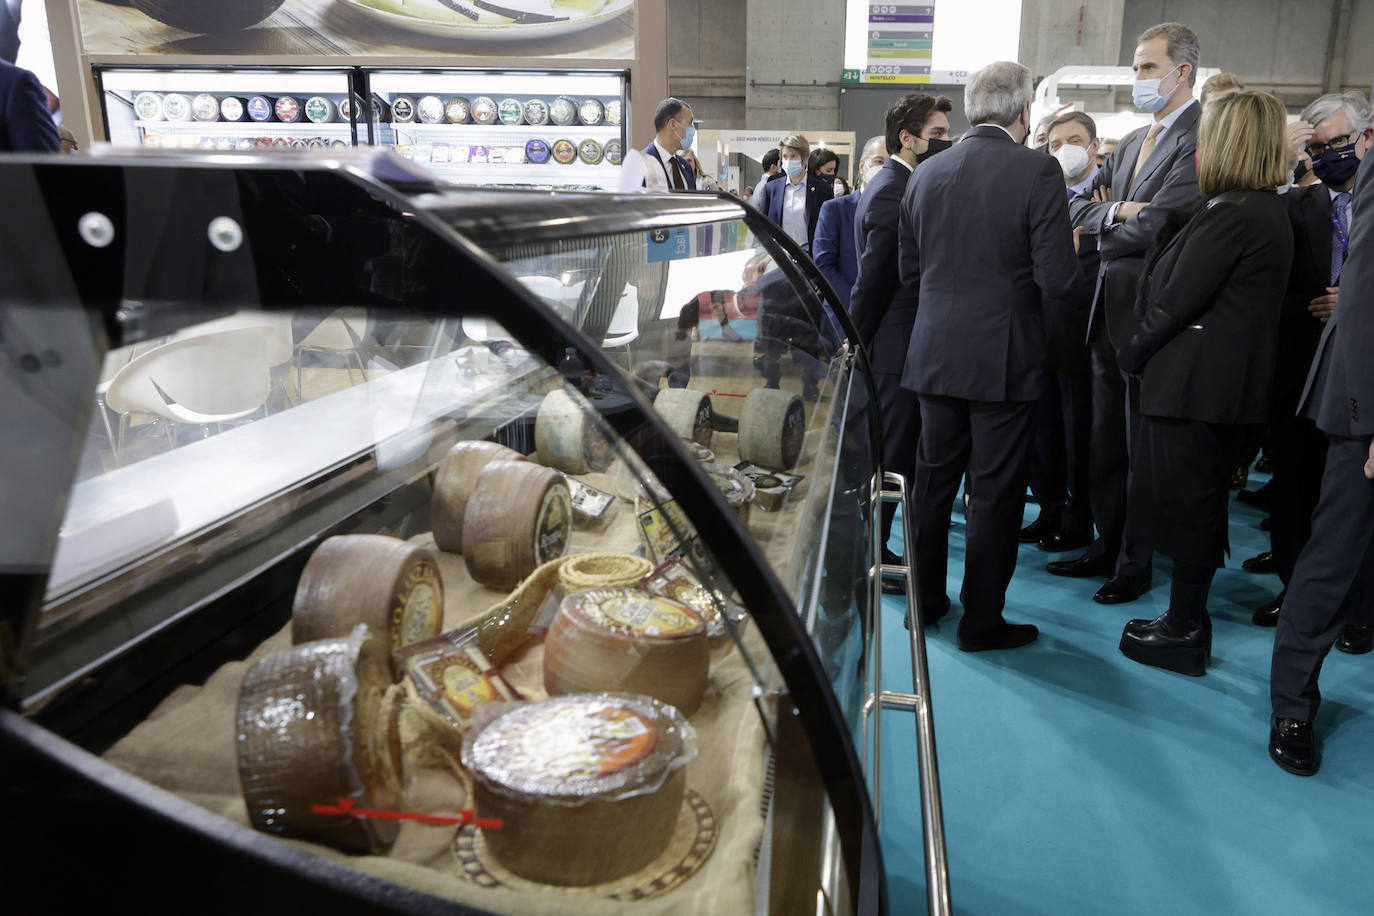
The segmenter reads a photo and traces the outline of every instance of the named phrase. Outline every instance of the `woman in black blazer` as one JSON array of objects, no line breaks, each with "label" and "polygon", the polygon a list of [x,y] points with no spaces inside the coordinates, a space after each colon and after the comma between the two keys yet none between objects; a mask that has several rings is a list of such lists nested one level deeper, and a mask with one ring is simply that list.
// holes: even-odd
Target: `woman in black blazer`
[{"label": "woman in black blazer", "polygon": [[1119,648],[1132,660],[1196,676],[1204,674],[1211,647],[1211,627],[1205,604],[1213,575],[1229,551],[1227,510],[1231,470],[1267,415],[1282,298],[1293,255],[1293,239],[1284,204],[1274,188],[1288,182],[1284,107],[1273,95],[1246,91],[1211,105],[1203,116],[1198,143],[1200,202],[1188,213],[1175,214],[1147,258],[1136,305],[1137,323],[1119,357],[1122,370],[1140,377],[1141,434],[1133,444],[1130,503],[1143,509],[1132,522],[1139,543],[1150,543],[1175,560],[1169,609],[1156,620],[1133,620],[1126,624]]}]

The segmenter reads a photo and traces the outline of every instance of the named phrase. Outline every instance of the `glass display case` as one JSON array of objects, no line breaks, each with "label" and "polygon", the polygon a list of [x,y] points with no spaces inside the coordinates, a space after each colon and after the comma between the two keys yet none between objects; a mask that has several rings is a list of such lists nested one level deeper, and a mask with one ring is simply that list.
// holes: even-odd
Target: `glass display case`
[{"label": "glass display case", "polygon": [[363,68],[376,105],[373,110],[372,143],[421,164],[441,180],[466,185],[491,185],[593,190],[614,190],[625,149],[628,119],[628,71],[502,71],[463,69],[397,69]]},{"label": "glass display case", "polygon": [[232,67],[95,66],[94,70],[104,121],[104,133],[112,145],[225,151],[294,148],[347,148],[366,141],[367,112],[354,112],[365,92],[355,83],[356,71],[347,67]]},{"label": "glass display case", "polygon": [[[326,906],[339,912],[616,913],[632,900],[645,912],[884,913],[889,907],[867,771],[874,708],[888,703],[875,680],[879,428],[869,374],[815,265],[756,213],[725,195],[629,195],[457,190],[405,180],[392,154],[320,162],[143,154],[83,162],[12,158],[0,164],[12,205],[0,258],[0,362],[5,420],[3,507],[11,523],[0,536],[0,754],[6,762],[7,864],[28,888],[62,881],[75,822],[98,822],[119,834],[88,862],[72,899],[134,900],[148,912],[198,898],[225,912]],[[921,743],[929,848],[943,869],[933,737]]]}]

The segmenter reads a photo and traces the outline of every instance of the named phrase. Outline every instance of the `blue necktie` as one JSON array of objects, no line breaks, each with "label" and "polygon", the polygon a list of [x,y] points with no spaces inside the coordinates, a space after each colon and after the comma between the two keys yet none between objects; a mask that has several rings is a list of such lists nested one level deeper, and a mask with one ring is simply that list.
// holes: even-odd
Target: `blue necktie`
[{"label": "blue necktie", "polygon": [[1338,192],[1332,202],[1331,215],[1333,229],[1330,284],[1337,286],[1348,250],[1349,229],[1345,219],[1345,211],[1352,196],[1347,192]]}]

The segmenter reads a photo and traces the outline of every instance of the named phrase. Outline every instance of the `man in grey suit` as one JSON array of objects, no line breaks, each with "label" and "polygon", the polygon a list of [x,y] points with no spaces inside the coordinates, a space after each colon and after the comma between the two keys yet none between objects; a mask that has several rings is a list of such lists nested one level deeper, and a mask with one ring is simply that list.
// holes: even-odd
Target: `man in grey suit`
[{"label": "man in grey suit", "polygon": [[974,127],[951,149],[922,163],[907,185],[900,211],[899,266],[902,285],[919,284],[919,298],[901,384],[919,395],[922,428],[911,497],[915,526],[913,547],[925,616],[938,617],[950,603],[945,593],[951,504],[966,471],[973,494],[967,512],[967,554],[957,646],[964,651],[1017,648],[1037,638],[1035,626],[1008,624],[1002,616],[1006,589],[1014,571],[1028,479],[1034,405],[1047,381],[1047,347],[1041,300],[1068,300],[1079,277],[1061,170],[1055,159],[1021,146],[1030,130],[1031,72],[1019,63],[996,62],[973,74],[965,88],[965,111]]},{"label": "man in grey suit", "polygon": [[1195,154],[1201,109],[1192,96],[1199,53],[1198,36],[1180,23],[1165,23],[1148,29],[1139,37],[1132,64],[1137,76],[1133,92],[1136,106],[1154,115],[1154,122],[1127,135],[1094,180],[1092,190],[1070,203],[1071,218],[1084,234],[1096,237],[1101,262],[1089,322],[1093,407],[1090,458],[1091,506],[1099,537],[1079,558],[1049,563],[1051,574],[1076,577],[1111,576],[1093,597],[1101,603],[1112,604],[1137,600],[1151,585],[1151,546],[1126,541],[1127,485],[1129,471],[1128,418],[1137,416],[1127,405],[1133,398],[1116,361],[1122,329],[1132,327],[1136,288],[1145,255],[1172,210],[1190,205],[1198,196]]},{"label": "man in grey suit", "polygon": [[1374,596],[1374,357],[1374,181],[1369,132],[1360,133],[1352,150],[1362,161],[1356,178],[1346,247],[1339,269],[1339,298],[1321,338],[1299,409],[1329,438],[1319,504],[1312,518],[1312,533],[1297,562],[1278,619],[1271,669],[1271,701],[1274,715],[1269,748],[1271,757],[1281,768],[1298,775],[1313,775],[1321,763],[1311,727],[1321,700],[1318,682],[1322,664],[1353,609]]}]

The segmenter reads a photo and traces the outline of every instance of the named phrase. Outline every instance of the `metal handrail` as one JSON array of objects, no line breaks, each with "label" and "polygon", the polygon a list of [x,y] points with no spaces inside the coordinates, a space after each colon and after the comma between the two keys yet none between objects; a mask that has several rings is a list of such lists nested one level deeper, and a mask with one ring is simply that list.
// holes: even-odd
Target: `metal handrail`
[{"label": "metal handrail", "polygon": [[[930,682],[923,627],[924,618],[911,565],[886,565],[881,562],[880,524],[878,520],[883,503],[896,502],[905,509],[907,487],[903,476],[885,471],[873,481],[875,513],[872,538],[874,563],[869,568],[874,597],[869,609],[873,650],[873,681],[869,681],[863,721],[863,752],[867,765],[869,748],[867,737],[868,715],[874,715],[873,768],[873,791],[875,822],[881,824],[881,722],[883,709],[908,709],[915,714],[928,910],[933,916],[949,916],[952,912],[947,855],[932,709],[930,702]],[[904,581],[907,599],[914,692],[904,693],[882,689],[882,628],[878,610],[881,604],[881,580],[884,575],[900,576]],[[913,542],[908,512],[902,511],[903,540],[909,557]]]}]

